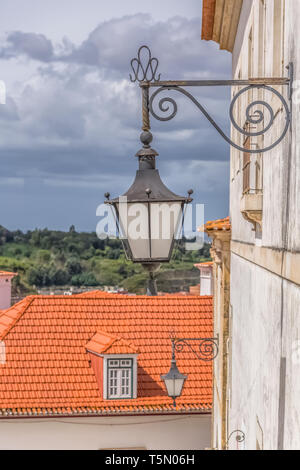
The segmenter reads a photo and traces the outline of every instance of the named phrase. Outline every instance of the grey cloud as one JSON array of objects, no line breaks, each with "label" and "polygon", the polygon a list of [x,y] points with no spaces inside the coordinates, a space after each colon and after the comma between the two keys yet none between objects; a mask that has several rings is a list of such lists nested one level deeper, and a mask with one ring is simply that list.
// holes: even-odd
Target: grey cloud
[{"label": "grey cloud", "polygon": [[[0,107],[1,133],[0,150],[1,176],[6,182],[0,189],[0,197],[10,197],[11,211],[1,208],[0,224],[13,226],[16,217],[27,229],[36,225],[52,227],[73,223],[85,229],[93,229],[96,225],[95,208],[103,199],[103,193],[108,190],[115,195],[124,193],[131,184],[137,165],[136,152],[140,148],[139,137],[141,123],[140,88],[128,81],[129,63],[142,43],[148,43],[159,59],[162,78],[213,77],[230,75],[230,57],[219,53],[214,45],[200,41],[200,19],[174,18],[164,22],[154,22],[149,15],[138,14],[101,23],[78,48],[65,38],[58,47],[48,43],[45,36],[19,32],[4,54],[2,49],[2,58],[24,54],[39,61],[34,75],[14,93],[14,101],[9,94],[6,107]],[[163,123],[150,118],[154,136],[153,147],[159,152],[158,165],[164,180],[176,192],[184,192],[190,187],[195,187],[197,201],[206,203],[208,218],[227,216],[228,194],[224,174],[228,169],[229,149],[221,138],[194,106],[184,97],[178,96],[178,114],[172,121]],[[228,109],[230,91],[201,89],[194,92],[224,130],[229,134]],[[14,192],[14,183],[24,180],[24,185]],[[20,33],[26,40],[22,45]]]},{"label": "grey cloud", "polygon": [[6,102],[5,104],[0,104],[0,121],[14,121],[19,120],[18,108],[13,98],[9,97],[7,97]]},{"label": "grey cloud", "polygon": [[188,73],[197,72],[201,74],[209,69],[216,74],[224,74],[224,67],[228,66],[228,54],[223,52],[217,60],[212,52],[217,51],[217,45],[207,42],[203,48],[200,39],[200,17],[191,19],[180,17],[174,17],[162,22],[154,22],[149,14],[139,14],[112,19],[98,25],[81,45],[76,46],[67,38],[63,38],[61,43],[57,45],[55,54],[53,43],[42,34],[28,33],[17,31],[10,32],[7,36],[7,44],[0,49],[0,58],[9,58],[24,54],[30,58],[44,62],[70,62],[92,66],[105,70],[109,74],[115,74],[119,77],[128,76],[128,70],[129,58],[135,57],[139,46],[146,44],[150,46],[154,55],[161,61],[160,69],[165,79],[167,74],[171,74],[168,79],[181,78]]},{"label": "grey cloud", "polygon": [[217,49],[215,44],[207,43],[205,48],[201,47],[200,36],[200,18],[188,19],[180,17],[175,17],[163,22],[154,22],[149,14],[138,14],[114,19],[100,24],[78,48],[74,48],[72,52],[65,56],[61,56],[60,60],[70,61],[92,65],[105,69],[110,73],[114,71],[123,74],[128,74],[128,57],[135,57],[138,47],[144,44],[149,45],[153,54],[161,61],[160,70],[165,78],[170,73],[169,79],[180,78],[190,72],[201,71],[209,69],[216,73],[222,73],[226,62],[226,54],[221,55],[216,61],[213,54],[209,54],[207,50],[212,51]]},{"label": "grey cloud", "polygon": [[13,31],[8,34],[6,40],[6,44],[0,48],[0,58],[8,59],[22,55],[28,56],[29,58],[41,61],[48,61],[52,59],[53,53],[53,47],[52,42],[48,39],[42,34],[30,33],[26,33],[19,31]]}]

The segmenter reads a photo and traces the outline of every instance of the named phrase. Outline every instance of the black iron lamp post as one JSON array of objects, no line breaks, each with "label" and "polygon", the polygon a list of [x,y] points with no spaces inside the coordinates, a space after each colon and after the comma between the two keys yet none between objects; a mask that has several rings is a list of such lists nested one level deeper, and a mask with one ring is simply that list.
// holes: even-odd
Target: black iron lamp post
[{"label": "black iron lamp post", "polygon": [[144,77],[140,84],[142,90],[143,104],[143,124],[140,139],[143,146],[136,154],[139,164],[135,179],[132,185],[124,195],[114,199],[110,199],[110,193],[105,194],[106,199],[105,203],[111,205],[114,211],[118,231],[122,241],[127,258],[136,263],[141,263],[149,273],[148,288],[148,294],[157,296],[155,273],[159,268],[161,263],[170,262],[175,240],[178,236],[183,224],[185,205],[192,202],[193,190],[189,190],[186,196],[177,195],[167,188],[160,178],[159,172],[156,168],[156,158],[159,154],[151,146],[153,137],[150,131],[149,104],[149,81]]},{"label": "black iron lamp post", "polygon": [[123,196],[111,200],[108,193],[106,203],[114,207],[118,228],[122,238],[125,251],[128,259],[143,265],[150,272],[150,281],[148,287],[151,294],[155,296],[155,291],[153,275],[161,263],[170,261],[175,238],[182,221],[184,206],[192,201],[191,196],[193,190],[189,191],[187,196],[179,196],[172,192],[164,185],[156,168],[155,157],[159,154],[149,146],[153,138],[150,132],[144,132],[140,135],[143,147],[136,155],[139,160],[139,168],[136,173],[136,177],[131,187]]},{"label": "black iron lamp post", "polygon": [[176,362],[175,353],[175,344],[172,340],[172,353],[171,366],[169,371],[166,375],[162,375],[161,378],[164,381],[168,396],[172,398],[174,407],[176,406],[176,398],[180,397],[182,392],[185,381],[187,378],[187,376],[180,373],[177,366]]},{"label": "black iron lamp post", "polygon": [[[219,337],[211,338],[175,338],[173,333],[171,334],[172,352],[171,366],[169,371],[166,375],[162,375],[161,378],[164,381],[168,396],[173,399],[173,405],[176,406],[176,399],[181,396],[184,384],[188,376],[181,374],[177,366],[175,352],[181,352],[186,347],[190,350],[197,359],[206,362],[211,362],[217,357],[219,350]],[[196,342],[198,345],[198,351],[193,347]]]},{"label": "black iron lamp post", "polygon": [[[149,272],[148,292],[152,295],[156,295],[154,274],[162,262],[168,262],[171,256],[175,237],[183,217],[184,206],[192,201],[191,196],[193,190],[189,191],[186,197],[176,195],[167,188],[161,180],[154,160],[158,154],[150,145],[152,140],[152,135],[150,131],[150,113],[156,119],[162,121],[169,121],[176,116],[178,107],[176,101],[170,97],[164,97],[159,100],[158,107],[163,116],[159,116],[153,107],[156,97],[167,90],[181,94],[190,99],[226,142],[243,153],[244,148],[229,138],[216,123],[203,106],[185,87],[200,87],[223,86],[242,87],[235,94],[230,107],[229,114],[232,124],[239,133],[246,137],[256,137],[266,134],[274,124],[276,115],[270,104],[265,101],[253,101],[246,109],[246,120],[251,126],[250,131],[235,120],[235,107],[238,100],[242,95],[256,89],[276,96],[281,104],[285,117],[283,128],[275,140],[265,147],[247,149],[247,153],[254,154],[268,152],[279,144],[285,136],[290,126],[291,116],[290,106],[282,94],[277,91],[274,86],[282,86],[287,87],[289,100],[292,100],[293,80],[293,62],[288,65],[288,77],[282,78],[250,78],[246,80],[205,80],[161,81],[161,75],[157,73],[159,63],[157,57],[152,57],[150,49],[146,46],[141,46],[138,51],[137,58],[131,59],[132,74],[130,78],[132,82],[138,82],[142,92],[142,115],[143,121],[141,139],[143,146],[136,155],[139,160],[139,166],[134,183],[122,197],[111,200],[109,193],[105,193],[106,203],[113,207],[116,217],[117,227],[122,239],[127,257],[134,262],[140,262]],[[153,87],[157,89],[150,96],[150,91]]]},{"label": "black iron lamp post", "polygon": [[136,263],[141,263],[149,273],[148,288],[148,294],[156,295],[156,284],[154,276],[161,263],[170,261],[175,240],[182,225],[185,205],[192,201],[191,196],[193,191],[189,190],[187,196],[179,196],[168,189],[162,181],[156,166],[155,158],[158,154],[150,145],[152,138],[150,131],[144,131],[141,135],[142,149],[138,151],[136,155],[139,160],[139,165],[134,182],[127,192],[118,198],[110,199],[109,193],[104,194],[107,200],[105,202],[113,207],[116,218],[117,228],[122,239],[125,252],[128,259]]}]

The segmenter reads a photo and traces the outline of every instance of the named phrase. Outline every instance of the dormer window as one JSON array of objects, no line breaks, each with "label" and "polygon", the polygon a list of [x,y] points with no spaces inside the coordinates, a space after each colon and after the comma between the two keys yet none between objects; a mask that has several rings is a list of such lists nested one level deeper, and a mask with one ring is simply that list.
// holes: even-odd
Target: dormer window
[{"label": "dormer window", "polygon": [[137,358],[139,352],[133,343],[129,342],[123,338],[118,337],[114,337],[104,332],[97,332],[86,345],[87,352],[90,356],[90,364],[94,371],[99,388],[99,392],[104,400],[113,400],[137,398]]},{"label": "dormer window", "polygon": [[133,359],[123,359],[120,358],[116,359],[107,359],[107,384],[108,388],[107,393],[107,398],[109,399],[132,398],[132,388],[133,366]]}]

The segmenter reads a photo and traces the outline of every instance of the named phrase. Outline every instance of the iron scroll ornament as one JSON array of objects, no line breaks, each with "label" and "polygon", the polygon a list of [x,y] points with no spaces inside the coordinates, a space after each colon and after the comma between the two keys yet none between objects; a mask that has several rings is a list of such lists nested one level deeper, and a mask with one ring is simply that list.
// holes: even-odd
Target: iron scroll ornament
[{"label": "iron scroll ornament", "polygon": [[[189,348],[198,359],[207,362],[213,361],[217,357],[219,350],[218,342],[218,338],[172,338],[171,340],[173,344],[174,352],[181,352],[185,347]],[[199,342],[198,350],[197,352],[189,342],[195,342]]]},{"label": "iron scroll ornament", "polygon": [[[263,153],[269,151],[278,145],[284,138],[289,128],[291,118],[288,104],[282,95],[272,87],[265,85],[250,85],[237,92],[231,103],[229,115],[232,124],[243,136],[252,137],[263,135],[272,127],[275,119],[275,115],[271,106],[266,101],[255,101],[249,104],[246,110],[246,117],[248,124],[257,125],[264,121],[265,116],[263,111],[256,109],[251,114],[251,110],[256,106],[261,106],[267,109],[269,114],[269,119],[266,126],[260,131],[254,132],[250,132],[240,127],[234,119],[234,107],[239,97],[250,90],[255,89],[263,89],[276,95],[279,99],[285,111],[286,122],[283,130],[278,139],[266,148],[247,149],[247,153],[256,154]],[[161,112],[166,113],[170,110],[170,114],[166,116],[159,116],[154,110],[153,103],[155,98],[162,92],[167,90],[176,91],[188,97],[197,107],[223,138],[226,141],[233,147],[242,152],[245,152],[245,148],[238,145],[234,142],[226,135],[196,98],[186,90],[178,86],[167,87],[163,86],[154,91],[149,100],[149,111],[154,118],[161,121],[170,121],[176,116],[178,108],[176,101],[170,97],[164,97],[159,100],[158,105]],[[169,105],[173,106],[171,111]]]},{"label": "iron scroll ornament", "polygon": [[229,436],[226,443],[227,448],[228,448],[229,442],[233,435],[235,435],[236,442],[239,444],[240,443],[244,442],[246,437],[244,432],[238,429],[233,431],[232,431]]},{"label": "iron scroll ornament", "polygon": [[[156,75],[159,63],[158,59],[156,57],[152,57],[149,47],[144,45],[140,47],[138,51],[137,58],[133,58],[131,61],[131,66],[133,75],[129,74],[131,82],[137,82],[135,81],[141,82],[145,81],[149,82],[154,81],[159,81],[162,74]],[[143,52],[141,51],[145,51],[145,60],[143,60]]]}]

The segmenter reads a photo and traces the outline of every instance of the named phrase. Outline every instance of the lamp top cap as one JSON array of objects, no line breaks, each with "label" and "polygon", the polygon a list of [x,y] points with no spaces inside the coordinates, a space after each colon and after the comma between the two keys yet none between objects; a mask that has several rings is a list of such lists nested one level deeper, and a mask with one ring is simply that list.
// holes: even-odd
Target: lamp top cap
[{"label": "lamp top cap", "polygon": [[147,147],[149,147],[149,146],[153,139],[153,136],[151,132],[149,131],[143,131],[140,136],[140,139],[143,145]]}]

